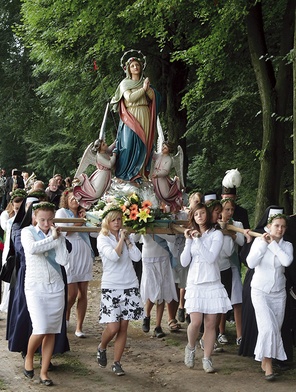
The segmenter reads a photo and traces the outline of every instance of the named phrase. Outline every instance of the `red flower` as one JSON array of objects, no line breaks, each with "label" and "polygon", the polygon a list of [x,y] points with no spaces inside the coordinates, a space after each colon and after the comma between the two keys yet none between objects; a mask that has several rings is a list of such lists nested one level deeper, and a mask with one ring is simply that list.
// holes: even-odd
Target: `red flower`
[{"label": "red flower", "polygon": [[146,208],[150,208],[152,205],[151,201],[147,200],[144,200],[142,203],[142,207],[146,209]]},{"label": "red flower", "polygon": [[137,220],[137,216],[138,212],[135,210],[131,210],[131,212],[129,216],[129,219],[133,220]]}]

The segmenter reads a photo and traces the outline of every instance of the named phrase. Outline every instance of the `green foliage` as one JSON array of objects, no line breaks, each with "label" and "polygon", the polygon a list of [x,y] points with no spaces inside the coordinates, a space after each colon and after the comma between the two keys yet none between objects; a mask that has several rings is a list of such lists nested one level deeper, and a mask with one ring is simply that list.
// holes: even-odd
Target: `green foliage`
[{"label": "green foliage", "polygon": [[[239,191],[240,203],[250,211],[255,202],[260,160],[264,152],[261,146],[262,136],[262,110],[257,84],[250,59],[245,18],[255,1],[233,0],[119,0],[14,0],[9,2],[2,0],[0,6],[1,39],[0,44],[0,99],[7,104],[0,111],[2,145],[0,145],[1,157],[6,166],[25,166],[48,179],[56,170],[65,175],[73,174],[85,147],[97,137],[106,106],[123,76],[119,61],[124,51],[132,48],[141,49],[147,56],[148,64],[146,72],[163,97],[162,119],[164,128],[172,140],[179,141],[184,149],[188,165],[187,188],[205,191],[211,189],[220,190],[225,170],[238,167],[244,180]],[[282,20],[287,0],[262,2],[265,38],[269,49],[262,60],[271,59],[276,73],[282,58],[291,59],[291,53],[280,53],[280,36],[282,29]],[[115,138],[118,116],[109,114],[107,125],[107,138],[110,143]],[[290,189],[291,159],[287,158],[283,188]],[[291,126],[291,113],[274,113],[274,119]],[[290,133],[287,131],[286,146],[290,156]]]}]

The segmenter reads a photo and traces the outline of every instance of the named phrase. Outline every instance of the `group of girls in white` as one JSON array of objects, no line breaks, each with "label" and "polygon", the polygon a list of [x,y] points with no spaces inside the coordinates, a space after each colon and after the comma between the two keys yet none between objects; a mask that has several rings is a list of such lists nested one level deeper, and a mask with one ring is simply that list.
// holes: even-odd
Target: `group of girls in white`
[{"label": "group of girls in white", "polygon": [[[41,346],[42,358],[40,382],[47,386],[54,385],[48,374],[54,347],[56,333],[61,333],[64,310],[67,309],[66,318],[69,323],[71,309],[77,297],[77,320],[75,333],[76,337],[85,337],[82,327],[87,307],[87,284],[92,278],[92,253],[89,241],[71,230],[62,233],[57,225],[52,224],[54,216],[62,218],[83,217],[86,212],[79,207],[71,189],[66,189],[62,197],[62,207],[55,216],[55,206],[47,202],[34,203],[32,224],[22,229],[21,238],[26,260],[25,294],[32,325],[32,333],[29,339],[24,364],[24,375],[31,380],[34,376],[34,353]],[[155,337],[165,337],[161,324],[165,302],[179,301],[171,268],[170,249],[165,239],[142,236],[143,248],[142,253],[135,243],[138,239],[123,227],[122,212],[119,207],[114,206],[104,211],[100,233],[97,239],[97,246],[103,265],[99,322],[105,324],[97,352],[97,360],[100,367],[106,368],[108,360],[107,349],[110,342],[115,339],[111,369],[118,377],[125,374],[121,362],[126,343],[129,320],[143,320],[143,332],[150,331],[150,316],[153,305],[157,303]],[[185,348],[184,364],[189,368],[194,368],[198,338],[203,351],[202,367],[206,373],[216,372],[212,360],[212,352],[217,346],[216,339],[225,335],[225,314],[233,308],[236,322],[238,346],[241,338],[241,293],[242,289],[238,264],[233,257],[237,245],[243,245],[243,234],[233,231],[222,230],[218,224],[229,223],[235,207],[234,200],[204,200],[191,203],[188,212],[188,227],[184,232],[183,250],[178,251],[181,266],[188,269],[185,296],[185,307],[190,320],[187,330],[188,343]],[[286,360],[281,333],[286,297],[284,270],[293,262],[293,245],[283,239],[287,225],[287,217],[281,213],[270,214],[263,236],[255,239],[247,259],[248,266],[255,270],[251,285],[251,293],[259,332],[254,355],[256,360],[260,362],[267,381],[273,381],[276,377],[273,371],[272,359]],[[133,264],[143,259],[143,274],[140,286]],[[68,299],[65,303],[65,281],[62,275],[63,265],[67,273]],[[251,241],[249,230],[245,230],[246,240]],[[67,245],[67,238],[72,242],[71,253]],[[232,225],[242,228],[241,223],[231,221]],[[201,340],[200,335],[202,323],[204,328]],[[230,278],[222,273],[229,270]]]}]

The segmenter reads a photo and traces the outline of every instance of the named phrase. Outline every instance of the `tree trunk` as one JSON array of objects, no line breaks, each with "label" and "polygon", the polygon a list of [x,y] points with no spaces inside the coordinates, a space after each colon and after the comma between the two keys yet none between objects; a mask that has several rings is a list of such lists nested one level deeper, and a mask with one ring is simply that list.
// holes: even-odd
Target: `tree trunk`
[{"label": "tree trunk", "polygon": [[[296,87],[295,89],[296,83],[296,23],[294,23],[294,45],[293,66],[293,87],[294,85],[293,92],[293,149],[294,171],[294,188],[293,209],[293,213],[295,213],[296,209],[296,164],[295,166],[296,160]],[[296,8],[294,11],[294,21],[296,21]]]},{"label": "tree trunk", "polygon": [[275,171],[275,119],[271,116],[275,111],[276,98],[274,89],[275,85],[275,79],[271,61],[266,58],[267,53],[267,49],[264,36],[261,3],[257,3],[254,7],[250,8],[249,14],[246,19],[247,26],[248,40],[251,59],[255,74],[258,86],[262,108],[262,124],[263,128],[262,147],[260,161],[260,169],[255,212],[255,222],[258,222],[266,206],[277,203],[273,183]]},{"label": "tree trunk", "polygon": [[186,175],[188,168],[188,160],[186,152],[186,139],[182,138],[186,130],[187,118],[185,109],[180,110],[181,102],[185,92],[185,88],[187,84],[187,79],[188,71],[185,64],[177,61],[172,63],[167,61],[164,67],[166,82],[166,95],[165,99],[166,111],[166,119],[168,134],[168,139],[175,144],[175,146],[179,145],[182,147],[184,154],[184,181],[186,186]]}]

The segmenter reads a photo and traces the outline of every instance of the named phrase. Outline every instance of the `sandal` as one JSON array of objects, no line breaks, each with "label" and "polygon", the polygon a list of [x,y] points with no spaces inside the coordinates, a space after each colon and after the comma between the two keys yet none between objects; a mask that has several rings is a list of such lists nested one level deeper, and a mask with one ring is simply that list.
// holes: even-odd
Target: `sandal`
[{"label": "sandal", "polygon": [[181,325],[178,323],[176,319],[173,319],[169,321],[168,324],[169,328],[171,332],[175,332],[179,330],[180,328],[181,330]]}]

